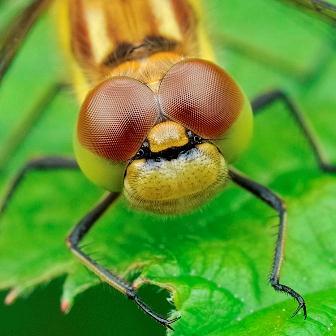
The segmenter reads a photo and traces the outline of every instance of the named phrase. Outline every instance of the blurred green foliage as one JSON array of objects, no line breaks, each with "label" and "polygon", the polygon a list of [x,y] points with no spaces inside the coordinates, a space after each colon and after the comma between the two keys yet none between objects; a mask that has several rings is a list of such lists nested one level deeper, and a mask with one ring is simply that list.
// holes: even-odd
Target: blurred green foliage
[{"label": "blurred green foliage", "polygon": [[[97,335],[101,336],[120,335],[138,335],[145,331],[151,335],[164,335],[164,331],[160,325],[154,324],[150,318],[145,319],[143,313],[132,304],[129,303],[127,299],[104,284],[90,289],[78,297],[76,304],[69,314],[63,314],[59,308],[59,300],[61,293],[61,288],[64,277],[38,288],[28,296],[17,300],[13,305],[7,306],[0,304],[1,327],[0,327],[1,335],[10,336],[35,336],[46,335],[50,336],[69,335],[74,336],[78,335],[83,336],[88,336]],[[155,305],[161,305],[161,309],[165,312],[168,307],[162,307],[162,301],[166,296],[165,292],[159,292],[155,291],[156,295],[151,295],[155,301],[151,303]],[[143,294],[148,296],[146,292],[153,293],[153,289],[147,287]],[[2,292],[0,295],[0,301],[4,300],[6,293]]]},{"label": "blurred green foliage", "polygon": [[[286,258],[281,280],[303,294],[307,300],[309,318],[305,322],[300,314],[292,320],[289,315],[297,308],[291,299],[273,291],[267,283],[272,258],[277,219],[274,212],[245,192],[232,185],[204,208],[191,215],[164,219],[131,211],[122,199],[114,205],[85,241],[85,249],[105,265],[132,279],[138,274],[137,285],[147,282],[170,290],[175,306],[183,318],[175,324],[175,335],[324,335],[332,332],[334,324],[336,270],[335,265],[335,177],[318,171],[311,152],[293,121],[281,104],[275,104],[256,119],[255,134],[251,147],[237,163],[238,167],[251,177],[271,187],[286,199],[289,211],[289,222]],[[94,289],[81,295],[68,316],[62,317],[58,311],[58,296],[72,303],[79,293],[100,282],[75,260],[65,246],[64,239],[68,231],[102,194],[78,172],[35,172],[27,177],[1,221],[0,232],[0,288],[14,288],[18,296],[29,294],[37,285],[60,277],[64,279],[9,308],[1,307],[0,312],[6,322],[0,324],[0,335],[36,335],[53,334],[90,335],[90,330],[102,329],[100,335],[164,334],[164,330],[138,311],[133,304],[111,290]],[[219,63],[231,72],[251,97],[274,87],[284,88],[297,101],[314,125],[331,160],[336,161],[334,124],[336,104],[334,93],[336,76],[335,31],[329,26],[277,1],[220,0],[203,3],[208,19],[209,36],[213,39]],[[0,141],[3,151],[11,134],[49,86],[66,73],[57,49],[51,19],[46,14],[34,28],[6,77],[0,92]],[[71,142],[77,107],[69,91],[55,99],[14,155],[9,157],[0,176],[1,187],[29,157],[45,154],[72,154]],[[156,293],[156,287],[152,287],[142,294],[149,300],[160,300],[155,304],[160,311],[168,312],[167,295]],[[6,11],[6,3],[0,2],[1,13],[10,17],[12,11]],[[56,324],[45,323],[52,318]]]}]

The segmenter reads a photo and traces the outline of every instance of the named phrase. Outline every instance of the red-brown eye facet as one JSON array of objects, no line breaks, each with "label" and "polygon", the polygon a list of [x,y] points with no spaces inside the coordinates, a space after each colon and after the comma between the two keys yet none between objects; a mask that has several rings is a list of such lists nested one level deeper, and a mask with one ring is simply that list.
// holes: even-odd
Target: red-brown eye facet
[{"label": "red-brown eye facet", "polygon": [[215,139],[221,136],[232,124],[238,116],[244,102],[244,98],[239,88],[231,77],[223,70],[214,64],[203,60],[193,59],[189,59],[175,64],[166,74],[162,80],[159,89],[159,95],[163,112],[167,117],[180,123],[202,137],[210,139]]},{"label": "red-brown eye facet", "polygon": [[95,88],[87,97],[82,106],[77,127],[78,141],[86,148],[104,158],[114,161],[127,161],[136,154],[151,127],[153,127],[158,118],[158,105],[153,92],[144,84],[134,79],[126,77],[115,77],[105,81]]}]

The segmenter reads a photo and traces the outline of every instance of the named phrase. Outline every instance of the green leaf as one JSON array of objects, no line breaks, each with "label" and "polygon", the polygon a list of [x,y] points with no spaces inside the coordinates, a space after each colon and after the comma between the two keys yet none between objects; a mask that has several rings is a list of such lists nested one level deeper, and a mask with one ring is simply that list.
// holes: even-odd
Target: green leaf
[{"label": "green leaf", "polygon": [[[336,177],[318,171],[311,152],[293,120],[281,104],[275,104],[255,119],[255,136],[250,148],[237,163],[237,167],[248,175],[279,193],[286,201],[289,213],[285,260],[281,275],[282,282],[294,288],[307,299],[308,317],[304,322],[302,315],[290,318],[297,305],[293,300],[272,290],[267,281],[272,261],[277,220],[274,212],[251,195],[233,185],[193,214],[170,219],[131,211],[123,198],[116,202],[84,241],[84,250],[103,264],[128,279],[134,280],[137,288],[149,283],[168,290],[181,319],[174,324],[174,335],[324,335],[334,333],[336,303],[334,298],[336,289],[335,228],[336,217],[335,204]],[[242,0],[204,3],[209,22],[209,34],[214,40],[219,63],[230,71],[251,97],[273,87],[283,87],[294,98],[315,127],[329,158],[336,163],[334,121],[336,60],[331,27],[276,1],[256,0],[251,4]],[[66,248],[64,240],[71,227],[92,207],[102,194],[78,172],[32,172],[22,184],[1,221],[0,232],[0,289],[11,288],[7,301],[28,293],[38,285],[64,275],[62,302],[64,309],[70,309],[79,294],[98,283],[98,279],[81,265]],[[65,73],[54,35],[51,19],[47,14],[38,22],[6,77],[0,92],[0,142],[4,151],[12,134],[47,88]],[[29,157],[45,154],[72,154],[72,133],[78,107],[70,92],[64,92],[56,98],[26,136],[25,141],[6,161],[0,177],[1,187]],[[140,324],[138,329],[148,333],[148,325]],[[154,291],[145,297],[151,301]],[[178,314],[171,306],[173,316]]]},{"label": "green leaf", "polygon": [[[335,288],[330,290],[322,291],[307,295],[306,298],[311,308],[307,320],[296,321],[288,316],[291,311],[291,305],[287,303],[280,304],[271,306],[267,308],[251,314],[245,319],[240,321],[232,327],[225,330],[225,335],[229,336],[233,335],[238,336],[247,335],[247,330],[249,335],[261,335],[259,336],[270,335],[327,335],[334,334],[335,314],[336,303],[335,300]],[[223,332],[214,332],[210,336],[223,335]]]}]

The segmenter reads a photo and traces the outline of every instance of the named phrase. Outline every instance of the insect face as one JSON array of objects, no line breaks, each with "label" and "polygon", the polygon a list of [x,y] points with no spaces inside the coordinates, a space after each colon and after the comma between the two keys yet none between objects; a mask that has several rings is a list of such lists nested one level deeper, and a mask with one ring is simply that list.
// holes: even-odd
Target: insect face
[{"label": "insect face", "polygon": [[219,67],[207,61],[196,59],[186,59],[178,62],[171,67],[160,80],[156,90],[137,80],[124,76],[117,76],[106,80],[89,93],[80,112],[75,143],[75,150],[79,164],[86,175],[97,184],[111,191],[119,191],[123,188],[125,196],[133,207],[153,212],[174,214],[188,211],[202,204],[217,192],[224,185],[227,178],[227,164],[245,148],[250,138],[252,127],[251,109],[242,91],[230,76]]},{"label": "insect face", "polygon": [[194,208],[203,203],[216,193],[225,183],[227,179],[227,170],[225,160],[215,145],[202,141],[200,137],[196,136],[178,123],[171,121],[165,121],[154,126],[148,134],[148,142],[141,148],[137,157],[127,167],[124,183],[124,195],[134,207],[157,213],[174,214],[184,212]]}]

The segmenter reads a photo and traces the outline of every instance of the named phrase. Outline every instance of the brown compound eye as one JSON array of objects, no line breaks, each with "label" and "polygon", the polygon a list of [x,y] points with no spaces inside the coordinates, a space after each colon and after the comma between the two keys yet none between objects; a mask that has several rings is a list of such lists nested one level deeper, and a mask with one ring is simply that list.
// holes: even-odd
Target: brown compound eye
[{"label": "brown compound eye", "polygon": [[215,139],[223,135],[228,128],[232,125],[237,118],[242,108],[244,101],[244,97],[238,86],[234,81],[224,70],[212,63],[198,59],[191,59],[182,61],[174,65],[167,73],[161,82],[159,90],[159,96],[164,114],[171,119],[180,123],[202,137],[210,139]]},{"label": "brown compound eye", "polygon": [[80,113],[77,128],[77,133],[80,144],[90,151],[106,159],[114,161],[127,161],[136,154],[151,127],[153,127],[158,117],[158,105],[153,92],[144,84],[134,79],[126,77],[115,77],[105,81],[99,85],[88,95],[83,104]]}]

